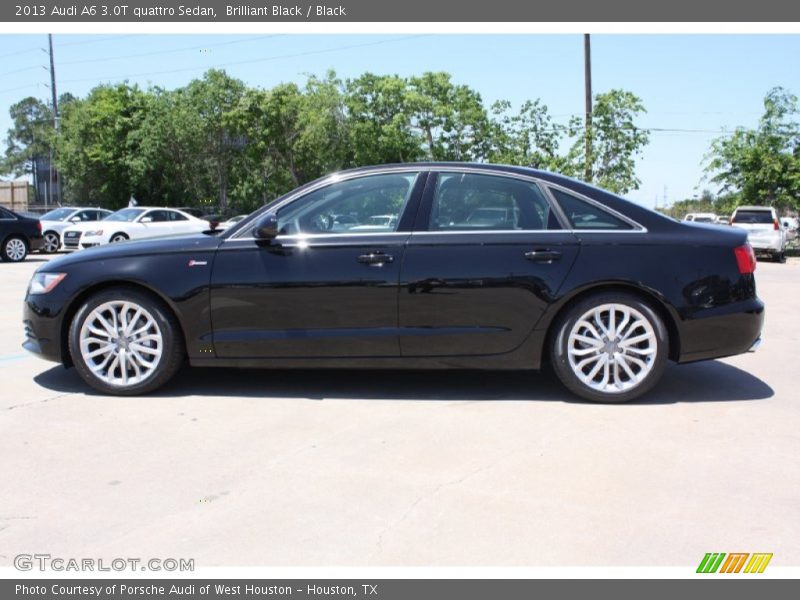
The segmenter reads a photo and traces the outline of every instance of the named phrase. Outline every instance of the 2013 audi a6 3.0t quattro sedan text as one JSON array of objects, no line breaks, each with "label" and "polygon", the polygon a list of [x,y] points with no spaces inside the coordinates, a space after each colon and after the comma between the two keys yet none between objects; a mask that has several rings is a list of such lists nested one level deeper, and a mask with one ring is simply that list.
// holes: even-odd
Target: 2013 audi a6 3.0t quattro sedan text
[{"label": "2013 audi a6 3.0t quattro sedan text", "polygon": [[429,162],[365,168],[338,173],[303,186],[260,209],[219,236],[200,234],[98,247],[50,261],[33,275],[24,304],[25,348],[76,369],[89,386],[110,394],[143,394],[168,382],[187,358],[193,366],[537,369],[548,360],[567,389],[584,398],[602,402],[627,402],[653,388],[669,360],[683,363],[744,353],[759,344],[765,308],[755,293],[755,258],[743,230],[679,222],[607,192],[558,175],[525,168]]}]

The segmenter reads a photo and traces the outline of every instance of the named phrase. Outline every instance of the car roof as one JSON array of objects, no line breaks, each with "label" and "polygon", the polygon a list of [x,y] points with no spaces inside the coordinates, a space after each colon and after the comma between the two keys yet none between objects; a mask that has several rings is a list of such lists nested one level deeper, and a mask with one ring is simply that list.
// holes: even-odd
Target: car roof
[{"label": "car roof", "polygon": [[776,210],[772,207],[766,206],[740,206],[735,209],[736,211],[740,210],[759,211],[771,211]]}]

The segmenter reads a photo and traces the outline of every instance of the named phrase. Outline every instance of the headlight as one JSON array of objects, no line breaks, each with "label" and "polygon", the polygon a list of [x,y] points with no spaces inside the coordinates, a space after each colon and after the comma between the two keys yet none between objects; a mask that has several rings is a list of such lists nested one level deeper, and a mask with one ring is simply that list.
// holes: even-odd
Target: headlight
[{"label": "headlight", "polygon": [[100,236],[103,234],[103,230],[96,230],[92,231],[87,231],[83,234],[84,236],[85,237]]},{"label": "headlight", "polygon": [[51,291],[66,277],[66,273],[60,273],[36,272],[33,276],[30,282],[28,290],[28,294],[45,294]]}]

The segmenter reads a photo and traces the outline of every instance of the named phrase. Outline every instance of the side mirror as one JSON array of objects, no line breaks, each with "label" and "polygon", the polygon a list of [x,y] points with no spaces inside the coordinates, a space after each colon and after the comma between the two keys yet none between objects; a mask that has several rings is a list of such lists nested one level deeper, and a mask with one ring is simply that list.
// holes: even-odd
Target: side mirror
[{"label": "side mirror", "polygon": [[77,216],[74,216],[69,219],[69,222],[73,223],[77,223],[81,221]]},{"label": "side mirror", "polygon": [[147,217],[143,217],[140,221],[142,223],[149,223],[153,221],[152,217],[146,216]]},{"label": "side mirror", "polygon": [[266,241],[270,241],[276,238],[279,234],[278,225],[278,219],[276,213],[267,213],[256,224],[253,234],[256,239]]}]

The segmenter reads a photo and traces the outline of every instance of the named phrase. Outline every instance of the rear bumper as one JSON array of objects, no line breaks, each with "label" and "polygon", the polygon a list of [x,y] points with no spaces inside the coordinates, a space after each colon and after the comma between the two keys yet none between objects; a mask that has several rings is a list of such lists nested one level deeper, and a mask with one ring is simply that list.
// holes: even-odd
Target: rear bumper
[{"label": "rear bumper", "polygon": [[683,363],[726,357],[756,351],[761,341],[761,336],[765,315],[765,309],[762,301],[756,298],[726,306],[702,311],[690,318],[683,321],[680,325],[681,350],[678,362]]},{"label": "rear bumper", "polygon": [[28,239],[29,247],[29,252],[34,252],[40,250],[44,244],[44,240],[43,236],[39,235],[40,236],[33,236]]},{"label": "rear bumper", "polygon": [[755,252],[760,253],[765,253],[780,252],[783,248],[782,240],[780,238],[770,239],[757,239],[749,238],[749,241]]}]

